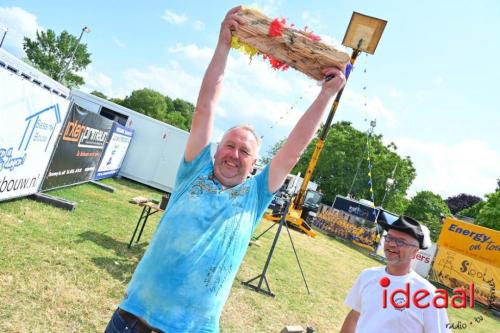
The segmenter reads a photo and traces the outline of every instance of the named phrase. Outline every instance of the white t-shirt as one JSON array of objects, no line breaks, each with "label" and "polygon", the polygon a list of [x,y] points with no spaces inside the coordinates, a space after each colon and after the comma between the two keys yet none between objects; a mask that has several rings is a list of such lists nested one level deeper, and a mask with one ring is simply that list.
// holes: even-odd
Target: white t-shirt
[{"label": "white t-shirt", "polygon": [[[435,308],[432,304],[432,300],[436,287],[413,271],[403,276],[394,276],[387,273],[384,267],[365,269],[359,276],[346,299],[345,304],[354,310],[360,313],[355,332],[360,333],[366,332],[393,333],[397,332],[412,333],[436,333],[451,332],[446,326],[449,322],[445,308]],[[391,303],[391,294],[396,288],[405,289],[407,282],[410,287],[410,293],[409,308],[396,308]],[[413,304],[412,299],[415,292],[420,289],[427,289],[431,294],[423,299],[418,304],[430,303],[429,307],[421,309]],[[394,298],[395,304],[401,304],[405,297],[399,292]],[[385,277],[391,281],[387,287],[381,287],[380,280]],[[384,301],[384,290],[386,290],[386,308],[383,307]]]}]

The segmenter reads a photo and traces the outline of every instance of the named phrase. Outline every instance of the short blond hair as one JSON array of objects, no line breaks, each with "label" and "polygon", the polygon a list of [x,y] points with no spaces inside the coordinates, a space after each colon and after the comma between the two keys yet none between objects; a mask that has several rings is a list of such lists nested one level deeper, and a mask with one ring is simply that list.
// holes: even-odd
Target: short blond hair
[{"label": "short blond hair", "polygon": [[260,149],[261,144],[261,140],[259,136],[257,134],[255,130],[251,125],[244,124],[242,125],[237,125],[232,127],[225,131],[222,137],[221,142],[222,142],[225,136],[232,131],[236,129],[241,129],[245,130],[249,132],[253,135],[256,140],[257,144],[257,154]]}]

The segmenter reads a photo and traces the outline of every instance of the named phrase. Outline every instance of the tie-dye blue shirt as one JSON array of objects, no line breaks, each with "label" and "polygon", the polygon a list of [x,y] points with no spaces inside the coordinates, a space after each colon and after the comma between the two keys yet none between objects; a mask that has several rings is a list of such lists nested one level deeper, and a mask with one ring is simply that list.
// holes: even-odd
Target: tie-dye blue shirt
[{"label": "tie-dye blue shirt", "polygon": [[142,318],[150,325],[168,333],[187,332],[218,332],[220,315],[227,299],[234,279],[248,246],[252,232],[260,220],[273,195],[268,189],[268,166],[259,174],[234,187],[225,189],[221,185],[213,176],[213,163],[208,144],[192,162],[182,162],[178,171],[176,185],[167,209],[158,226],[150,245],[136,269],[128,287],[127,296],[119,307]]}]

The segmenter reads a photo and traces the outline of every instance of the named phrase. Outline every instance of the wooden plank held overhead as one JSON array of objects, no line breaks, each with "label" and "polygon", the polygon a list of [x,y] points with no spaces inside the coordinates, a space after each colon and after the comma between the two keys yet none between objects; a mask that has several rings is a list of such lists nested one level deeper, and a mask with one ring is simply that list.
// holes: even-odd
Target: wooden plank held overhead
[{"label": "wooden plank held overhead", "polygon": [[239,40],[257,49],[260,53],[269,55],[280,61],[318,81],[323,79],[324,75],[321,70],[328,67],[336,67],[344,70],[350,59],[348,54],[322,42],[313,40],[310,33],[284,26],[281,36],[269,37],[269,28],[272,22],[272,19],[255,10],[245,8],[237,13],[243,23],[238,30],[234,32]]}]

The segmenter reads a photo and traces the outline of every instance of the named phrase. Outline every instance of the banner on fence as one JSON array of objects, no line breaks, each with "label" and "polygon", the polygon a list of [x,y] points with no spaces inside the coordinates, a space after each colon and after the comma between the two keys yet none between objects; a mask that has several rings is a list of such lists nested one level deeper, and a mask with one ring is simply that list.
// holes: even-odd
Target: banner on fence
[{"label": "banner on fence", "polygon": [[0,201],[32,194],[38,191],[68,110],[69,101],[47,90],[0,67],[0,196]]},{"label": "banner on fence", "polygon": [[338,195],[337,195],[333,203],[332,208],[340,210],[349,214],[371,222],[375,222],[377,218],[378,212],[379,210],[362,203],[354,199],[348,198]]},{"label": "banner on fence", "polygon": [[42,190],[47,190],[88,181],[92,179],[100,161],[113,124],[113,121],[94,113],[88,111],[76,104],[72,104],[67,120],[63,128],[62,135],[57,145],[51,162],[48,169],[42,186]]},{"label": "banner on fence", "polygon": [[94,178],[97,179],[101,179],[116,176],[119,171],[126,154],[128,148],[134,133],[134,129],[127,128],[115,122],[111,131],[111,137],[105,149],[104,154]]}]

